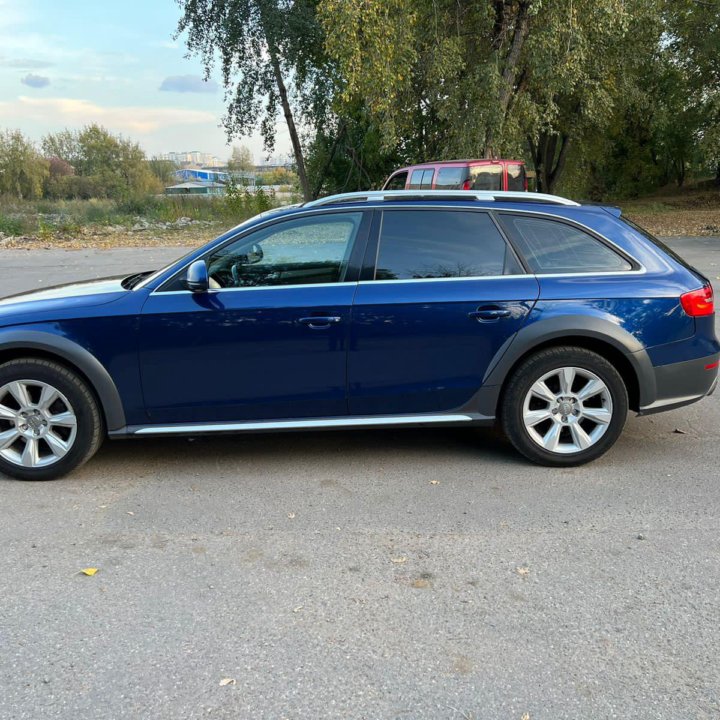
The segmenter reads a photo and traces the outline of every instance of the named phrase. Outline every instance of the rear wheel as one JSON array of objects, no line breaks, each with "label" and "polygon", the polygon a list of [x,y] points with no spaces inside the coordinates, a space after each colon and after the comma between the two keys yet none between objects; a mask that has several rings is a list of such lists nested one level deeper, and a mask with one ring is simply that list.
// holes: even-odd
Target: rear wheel
[{"label": "rear wheel", "polygon": [[587,349],[574,347],[558,347],[540,351],[523,362],[514,372],[504,392],[501,410],[501,419],[504,431],[516,449],[528,458],[540,464],[552,466],[571,466],[584,464],[601,456],[613,445],[622,431],[628,413],[628,396],[622,377],[605,358]]},{"label": "rear wheel", "polygon": [[47,360],[29,358],[10,361],[0,366],[0,472],[22,480],[49,480],[65,474],[90,459],[100,446],[103,435],[103,423],[96,400],[83,380],[63,366]]}]

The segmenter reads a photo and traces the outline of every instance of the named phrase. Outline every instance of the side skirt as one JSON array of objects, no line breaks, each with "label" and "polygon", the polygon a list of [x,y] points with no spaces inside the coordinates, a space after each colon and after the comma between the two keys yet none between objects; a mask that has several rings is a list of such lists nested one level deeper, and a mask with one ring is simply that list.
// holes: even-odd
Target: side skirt
[{"label": "side skirt", "polygon": [[410,427],[424,425],[462,425],[466,424],[489,425],[494,424],[494,418],[475,414],[454,414],[397,415],[364,417],[342,417],[314,419],[267,421],[207,423],[129,426],[109,433],[110,438],[141,436],[190,435],[209,433],[267,432],[302,430],[342,429],[372,427]]}]

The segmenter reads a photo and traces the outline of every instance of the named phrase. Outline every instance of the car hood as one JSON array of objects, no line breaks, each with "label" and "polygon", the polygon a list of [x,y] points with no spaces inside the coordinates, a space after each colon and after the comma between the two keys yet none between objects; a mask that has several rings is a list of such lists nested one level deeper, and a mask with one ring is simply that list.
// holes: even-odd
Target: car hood
[{"label": "car hood", "polygon": [[131,292],[122,287],[123,276],[84,282],[66,284],[18,294],[0,299],[0,321],[5,320],[7,316],[26,313],[44,312],[62,309],[66,310],[79,307],[89,307],[109,303]]}]

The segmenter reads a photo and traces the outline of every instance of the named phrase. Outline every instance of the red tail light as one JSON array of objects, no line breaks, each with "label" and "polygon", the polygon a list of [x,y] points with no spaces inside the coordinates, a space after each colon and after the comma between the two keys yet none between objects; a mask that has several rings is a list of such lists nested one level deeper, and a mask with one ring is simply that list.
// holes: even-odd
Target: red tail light
[{"label": "red tail light", "polygon": [[706,316],[714,314],[714,304],[713,289],[709,284],[702,288],[683,294],[680,298],[681,304],[686,314],[692,317]]},{"label": "red tail light", "polygon": [[462,186],[462,190],[471,190],[473,182],[472,179],[468,179],[466,180],[465,180]]}]

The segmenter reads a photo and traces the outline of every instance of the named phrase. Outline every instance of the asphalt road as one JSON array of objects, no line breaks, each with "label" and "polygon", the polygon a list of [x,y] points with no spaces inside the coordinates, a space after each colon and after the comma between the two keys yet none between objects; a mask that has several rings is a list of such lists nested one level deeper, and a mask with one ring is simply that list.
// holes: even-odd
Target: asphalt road
[{"label": "asphalt road", "polygon": [[[318,433],[107,443],[93,461],[67,479],[39,485],[0,479],[0,718],[89,720],[222,718],[229,720],[381,719],[566,720],[609,718],[701,720],[720,717],[720,544],[720,398],[720,393],[687,409],[630,421],[612,453],[589,467],[562,471],[527,465],[494,433],[443,429]],[[80,252],[0,251],[0,295],[69,279],[142,269],[184,250]],[[714,278],[720,277],[720,239],[684,239],[671,244]],[[78,573],[87,566],[100,568],[93,578]]]}]

